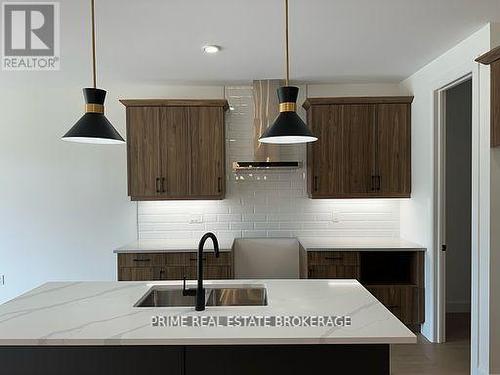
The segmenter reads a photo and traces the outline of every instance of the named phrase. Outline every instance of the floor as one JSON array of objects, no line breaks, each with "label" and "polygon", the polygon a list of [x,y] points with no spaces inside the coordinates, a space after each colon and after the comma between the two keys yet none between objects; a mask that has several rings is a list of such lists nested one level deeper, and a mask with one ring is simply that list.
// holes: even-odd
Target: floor
[{"label": "floor", "polygon": [[418,343],[414,345],[394,345],[391,348],[392,360],[391,366],[392,370],[392,375],[419,375],[424,374],[441,375],[454,375],[469,374],[470,360],[470,314],[458,313],[447,315],[447,342],[442,344],[434,344],[427,341],[422,335],[418,335]]}]

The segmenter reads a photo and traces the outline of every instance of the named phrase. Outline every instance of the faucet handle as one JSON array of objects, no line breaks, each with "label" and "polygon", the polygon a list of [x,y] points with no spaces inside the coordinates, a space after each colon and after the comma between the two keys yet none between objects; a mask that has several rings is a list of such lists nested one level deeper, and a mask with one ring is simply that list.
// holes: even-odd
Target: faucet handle
[{"label": "faucet handle", "polygon": [[183,279],[183,290],[182,292],[183,296],[195,296],[196,294],[196,289],[187,289],[186,286],[186,276],[184,276]]}]

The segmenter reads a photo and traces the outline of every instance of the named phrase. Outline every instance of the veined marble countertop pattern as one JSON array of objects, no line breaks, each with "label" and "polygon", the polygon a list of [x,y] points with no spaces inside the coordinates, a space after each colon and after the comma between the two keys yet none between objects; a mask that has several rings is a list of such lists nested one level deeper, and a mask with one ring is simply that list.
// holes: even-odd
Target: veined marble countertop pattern
[{"label": "veined marble countertop pattern", "polygon": [[[208,307],[204,312],[196,312],[193,307],[158,308],[154,307],[140,308],[132,306],[154,285],[181,287],[181,281],[145,282],[57,282],[47,283],[0,306],[0,345],[202,345],[253,344],[369,344],[416,343],[416,336],[355,280],[226,280],[222,281],[206,281],[205,287],[235,285],[263,285],[267,288],[268,306],[226,307]],[[351,315],[352,325],[344,327],[311,328],[249,327],[242,328],[224,327],[181,327],[169,328],[152,326],[151,319],[155,315],[183,315],[231,316],[243,315],[266,316],[285,315],[290,316]]]}]

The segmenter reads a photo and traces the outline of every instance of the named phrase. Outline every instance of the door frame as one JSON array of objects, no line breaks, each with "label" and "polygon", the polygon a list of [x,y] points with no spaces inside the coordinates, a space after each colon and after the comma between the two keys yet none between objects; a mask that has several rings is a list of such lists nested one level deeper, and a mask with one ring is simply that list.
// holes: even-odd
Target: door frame
[{"label": "door frame", "polygon": [[[435,92],[435,96],[437,112],[437,126],[435,129],[435,184],[435,228],[435,248],[437,249],[435,262],[437,270],[436,287],[438,303],[436,304],[437,328],[437,342],[442,343],[446,341],[446,251],[442,251],[442,245],[446,243],[446,129],[446,94],[448,90],[469,80],[473,80],[472,72],[442,87]],[[476,152],[475,151],[474,143],[476,138],[471,133],[472,153]],[[472,210],[478,209],[474,205],[473,191],[471,195],[471,204]],[[472,242],[477,236],[471,235],[471,250],[475,247]],[[477,228],[471,223],[471,233]],[[471,277],[471,291],[474,284]],[[474,133],[474,126],[472,126],[471,132]],[[475,159],[473,154],[470,159]],[[474,172],[471,179],[474,180]],[[474,119],[474,112],[472,116]],[[471,119],[472,123],[475,121]]]}]

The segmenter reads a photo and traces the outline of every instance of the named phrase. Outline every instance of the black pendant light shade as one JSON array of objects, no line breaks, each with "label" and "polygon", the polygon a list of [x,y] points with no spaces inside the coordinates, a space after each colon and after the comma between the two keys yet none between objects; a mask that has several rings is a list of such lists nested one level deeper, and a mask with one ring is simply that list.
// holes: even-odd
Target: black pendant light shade
[{"label": "black pendant light shade", "polygon": [[86,103],[86,112],[78,121],[62,138],[63,140],[82,143],[105,144],[121,144],[125,142],[124,140],[104,115],[104,103],[106,94],[105,90],[93,88],[84,88],[83,91]]},{"label": "black pendant light shade", "polygon": [[318,137],[315,137],[307,126],[297,114],[296,111],[296,105],[299,89],[293,86],[286,86],[278,88],[277,92],[280,104],[279,105],[280,112],[273,125],[266,130],[258,140],[263,143],[286,144],[304,143],[316,141]]}]

